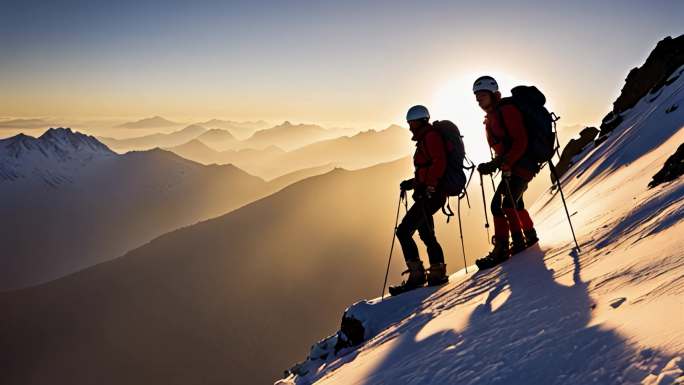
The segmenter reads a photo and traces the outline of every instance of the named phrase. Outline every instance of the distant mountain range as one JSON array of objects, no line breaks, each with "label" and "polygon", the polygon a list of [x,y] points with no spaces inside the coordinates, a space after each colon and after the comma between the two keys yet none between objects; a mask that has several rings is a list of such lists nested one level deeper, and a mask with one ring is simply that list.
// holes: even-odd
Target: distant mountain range
[{"label": "distant mountain range", "polygon": [[234,136],[240,140],[245,139],[252,135],[255,131],[269,127],[269,123],[262,120],[256,121],[249,121],[241,122],[228,120],[212,119],[205,122],[201,122],[196,124],[209,128],[215,128],[229,131]]},{"label": "distant mountain range", "polygon": [[99,137],[98,139],[116,151],[123,152],[133,150],[146,150],[158,147],[170,147],[179,145],[188,141],[194,139],[208,131],[205,127],[197,125],[190,125],[180,130],[169,133],[158,133],[125,139],[118,139],[106,137]]},{"label": "distant mountain range", "polygon": [[336,132],[329,130],[317,125],[311,124],[293,124],[286,120],[284,123],[270,128],[257,131],[250,137],[243,142],[243,147],[259,149],[269,146],[274,145],[288,151],[315,142],[336,137]]},{"label": "distant mountain range", "polygon": [[[328,164],[351,169],[360,168],[410,155],[414,149],[408,130],[395,125],[379,131],[371,130],[349,137],[345,136],[316,142],[287,152],[275,146],[267,147],[261,150],[217,151],[203,143],[200,138],[191,141],[182,145],[168,148],[170,150],[186,158],[206,164],[216,163],[220,164],[231,163],[255,175],[270,179],[296,170]],[[288,126],[280,125],[277,130],[287,130]]]},{"label": "distant mountain range", "polygon": [[224,129],[212,128],[198,136],[197,136],[195,140],[199,140],[203,143],[210,145],[213,149],[223,150],[233,148],[237,146],[239,142],[231,132]]},{"label": "distant mountain range", "polygon": [[5,218],[0,224],[0,242],[3,246],[0,261],[0,290],[30,285],[49,280],[120,255],[165,232],[225,213],[279,189],[301,177],[312,175],[315,171],[268,183],[231,165],[205,166],[160,149],[118,155],[95,138],[67,129],[51,129],[36,139],[22,134],[0,141],[0,203],[0,217]]},{"label": "distant mountain range", "polygon": [[164,128],[178,126],[182,125],[184,123],[179,123],[168,120],[160,116],[153,116],[155,117],[146,118],[139,120],[131,122],[124,123],[116,126],[120,128],[131,129],[147,129]]},{"label": "distant mountain range", "polygon": [[[288,122],[266,129],[256,130],[255,127],[260,126],[266,122],[251,122],[243,123],[213,120],[199,124],[194,124],[170,133],[157,133],[124,139],[118,139],[110,137],[99,137],[97,138],[115,150],[121,152],[133,150],[144,150],[157,147],[164,148],[178,146],[196,138],[218,151],[246,149],[248,148],[260,150],[271,146],[276,146],[282,149],[290,150],[323,140],[334,138],[351,131],[347,129],[327,129],[317,125],[309,124],[299,124],[295,125]],[[252,132],[251,136],[245,138],[245,134]],[[230,128],[219,128],[215,126],[228,127]]]}]

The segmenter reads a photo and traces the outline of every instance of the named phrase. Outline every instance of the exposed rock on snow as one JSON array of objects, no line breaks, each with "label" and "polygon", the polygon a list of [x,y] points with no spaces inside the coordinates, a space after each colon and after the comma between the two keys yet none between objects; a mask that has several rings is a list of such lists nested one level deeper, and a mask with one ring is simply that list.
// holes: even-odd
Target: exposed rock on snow
[{"label": "exposed rock on snow", "polygon": [[684,35],[675,38],[667,37],[658,43],[642,66],[632,69],[627,76],[625,84],[613,105],[613,109],[604,119],[601,128],[600,139],[613,130],[621,122],[620,115],[631,108],[648,93],[652,97],[656,97],[663,86],[671,84],[681,75],[681,71],[676,72],[684,63]]},{"label": "exposed rock on snow", "polygon": [[[580,137],[577,139],[571,139],[561,153],[558,163],[555,165],[558,176],[562,177],[565,172],[574,164],[573,159],[575,156],[579,154],[595,139],[599,132],[598,128],[592,127],[585,127],[580,133]],[[550,175],[552,184],[555,184],[555,176],[551,173]]]},{"label": "exposed rock on snow", "polygon": [[662,169],[657,172],[653,177],[651,182],[649,182],[649,188],[652,188],[662,183],[671,181],[681,176],[684,172],[684,144],[681,144],[675,153],[667,159]]}]

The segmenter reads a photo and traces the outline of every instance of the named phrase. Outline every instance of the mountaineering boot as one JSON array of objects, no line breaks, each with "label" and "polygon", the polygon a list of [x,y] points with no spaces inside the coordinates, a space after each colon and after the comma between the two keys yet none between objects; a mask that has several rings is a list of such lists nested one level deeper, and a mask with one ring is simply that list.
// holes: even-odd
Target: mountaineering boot
[{"label": "mountaineering boot", "polygon": [[446,273],[446,264],[442,263],[430,266],[427,272],[427,280],[428,286],[438,286],[443,284],[448,283],[449,279],[448,275]]},{"label": "mountaineering boot", "polygon": [[486,256],[476,261],[476,264],[480,270],[488,269],[493,267],[509,259],[509,242],[507,238],[501,238],[493,237],[493,241],[494,247],[492,251]]},{"label": "mountaineering boot", "polygon": [[511,236],[510,255],[514,255],[525,250],[528,246],[522,232],[511,232]]},{"label": "mountaineering boot", "polygon": [[524,230],[524,234],[526,241],[526,246],[528,247],[532,246],[538,242],[539,240],[535,229],[533,228],[528,230]]},{"label": "mountaineering boot", "polygon": [[401,274],[409,274],[409,277],[402,284],[389,287],[389,293],[393,296],[398,295],[411,290],[419,288],[424,286],[426,282],[426,274],[421,260],[417,260],[415,261],[406,261],[408,269]]}]

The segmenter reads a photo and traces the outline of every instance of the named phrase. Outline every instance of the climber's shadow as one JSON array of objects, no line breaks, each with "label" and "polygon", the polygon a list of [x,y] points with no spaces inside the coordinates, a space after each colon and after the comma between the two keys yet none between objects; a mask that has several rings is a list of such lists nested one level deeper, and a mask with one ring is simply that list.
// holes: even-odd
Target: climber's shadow
[{"label": "climber's shadow", "polygon": [[[393,384],[412,383],[433,384],[456,383],[516,384],[588,383],[611,384],[620,382],[619,376],[630,364],[630,358],[636,354],[619,334],[590,324],[594,305],[588,294],[587,283],[581,281],[579,255],[572,253],[566,257],[573,258],[573,278],[568,287],[554,280],[554,272],[545,266],[543,250],[536,248],[522,253],[493,271],[491,278],[498,278],[497,282],[489,286],[486,299],[471,312],[465,327],[450,329],[416,339],[421,330],[436,315],[423,312],[415,319],[402,325],[389,353],[367,378],[366,384],[386,383],[386,374]],[[439,312],[467,310],[462,301],[447,302]],[[449,293],[449,298],[457,298],[470,285],[460,285]],[[503,303],[493,309],[493,302]],[[504,292],[508,297],[499,298]]]}]

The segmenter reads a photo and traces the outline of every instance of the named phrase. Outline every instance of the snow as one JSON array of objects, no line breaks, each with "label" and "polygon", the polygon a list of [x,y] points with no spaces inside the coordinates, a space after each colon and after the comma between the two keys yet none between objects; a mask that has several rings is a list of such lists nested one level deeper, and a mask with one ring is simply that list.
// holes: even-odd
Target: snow
[{"label": "snow", "polygon": [[38,138],[21,134],[0,141],[0,183],[9,183],[19,180],[38,180],[54,187],[66,182],[72,182],[78,173],[85,167],[96,161],[119,156],[92,136],[85,135],[67,128],[51,128]]},{"label": "snow", "polygon": [[[684,140],[684,108],[665,113],[672,105],[684,103],[684,76],[646,97],[622,115],[622,122],[601,145],[588,147],[561,180],[582,252],[576,252],[558,192],[548,191],[530,209],[542,242],[494,269],[468,274],[461,271],[451,275],[449,284],[438,288],[425,288],[394,297],[357,302],[345,312],[363,323],[367,340],[359,346],[334,353],[335,335],[314,345],[310,358],[295,367],[292,374],[276,384],[649,384],[684,384],[684,179],[679,179],[648,190],[649,179]],[[684,72],[683,66],[672,78]]]}]

